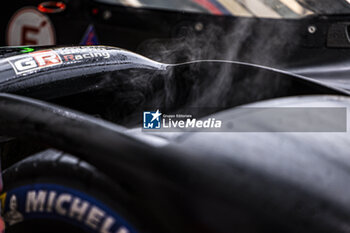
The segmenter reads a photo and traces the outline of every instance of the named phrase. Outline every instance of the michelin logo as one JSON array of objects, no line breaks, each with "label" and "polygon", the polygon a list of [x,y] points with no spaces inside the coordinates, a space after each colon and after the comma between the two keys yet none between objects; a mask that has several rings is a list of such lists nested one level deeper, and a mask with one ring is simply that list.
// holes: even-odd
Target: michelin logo
[{"label": "michelin logo", "polygon": [[84,197],[85,194],[66,191],[60,191],[44,189],[28,189],[23,193],[23,189],[11,193],[7,208],[5,208],[4,219],[8,225],[13,225],[23,221],[32,216],[40,217],[57,216],[56,218],[63,218],[67,220],[81,224],[85,227],[90,229],[94,232],[103,233],[134,233],[124,221],[107,207],[88,196]]},{"label": "michelin logo", "polygon": [[23,215],[17,210],[18,206],[17,197],[14,195],[12,195],[10,199],[9,207],[9,211],[5,214],[4,218],[5,222],[6,220],[10,226],[18,223],[23,221]]},{"label": "michelin logo", "polygon": [[158,112],[160,111],[158,110],[155,112],[144,112],[143,115],[143,121],[144,129],[160,129],[161,127],[161,117],[162,113]]},{"label": "michelin logo", "polygon": [[[28,191],[26,200],[25,211],[26,214],[30,213],[45,212],[49,213],[54,211],[60,215],[65,216],[83,223],[91,229],[96,230],[101,233],[111,233],[111,229],[115,223],[115,219],[111,216],[109,216],[102,210],[98,207],[90,204],[90,203],[72,195],[67,193],[63,193],[59,195],[54,191],[47,191],[41,190],[39,191]],[[121,227],[114,233],[130,233],[125,227]]]}]

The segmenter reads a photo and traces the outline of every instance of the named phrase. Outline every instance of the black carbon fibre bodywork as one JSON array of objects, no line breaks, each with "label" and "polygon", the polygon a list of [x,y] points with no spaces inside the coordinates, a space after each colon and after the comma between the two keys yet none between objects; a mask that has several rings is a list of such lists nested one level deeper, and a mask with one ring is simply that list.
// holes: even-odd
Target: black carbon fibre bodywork
[{"label": "black carbon fibre bodywork", "polygon": [[[342,185],[348,178],[347,166],[348,144],[348,133],[334,135],[325,133],[299,134],[254,133],[245,135],[234,133],[179,133],[175,136],[164,134],[152,136],[137,132],[129,132],[115,125],[41,102],[4,94],[1,98],[0,105],[2,111],[1,128],[3,134],[25,138],[34,138],[56,148],[71,152],[100,169],[117,183],[122,184],[131,199],[130,203],[129,213],[134,220],[132,224],[141,232],[200,232],[204,229],[216,232],[231,232],[233,228],[243,232],[263,232],[268,230],[299,232],[347,232],[348,215],[347,191],[347,186]],[[322,103],[331,106],[347,106],[349,99],[344,97],[317,96],[292,99],[279,100],[279,106],[297,105],[304,106]],[[156,221],[157,225],[142,229],[143,221]],[[142,213],[152,213],[153,218],[142,218]],[[225,113],[230,118],[230,110]],[[250,141],[256,141],[253,146]]]},{"label": "black carbon fibre bodywork", "polygon": [[[84,189],[117,202],[121,215],[138,233],[201,233],[205,232],[228,233],[234,232],[243,233],[345,233],[350,232],[350,168],[350,139],[347,124],[342,132],[272,132],[274,127],[259,119],[252,122],[257,132],[231,132],[227,127],[221,132],[145,132],[142,128],[143,112],[157,109],[169,113],[186,113],[194,108],[202,110],[195,116],[218,118],[233,122],[241,118],[250,118],[241,113],[239,108],[311,108],[316,107],[341,108],[346,110],[350,107],[349,56],[350,41],[348,36],[348,15],[313,15],[300,19],[265,19],[208,15],[126,7],[98,3],[91,1],[65,1],[68,9],[60,13],[47,15],[54,25],[58,44],[79,44],[88,26],[93,25],[100,43],[111,46],[48,46],[6,47],[0,49],[0,142],[2,169],[6,169],[5,192],[29,179],[33,183],[53,178],[73,186],[87,177],[98,177],[98,181],[86,182]],[[0,30],[5,31],[10,17],[24,3],[14,2],[1,17]],[[310,124],[320,121],[326,128],[333,125],[335,120],[316,113],[305,116]],[[42,229],[31,229],[21,226],[31,232],[45,232],[51,221]],[[28,6],[36,6],[42,1],[27,1]],[[106,182],[117,190],[95,184]],[[287,119],[276,116],[275,125]],[[195,30],[196,23],[202,23],[202,30]],[[107,10],[111,14],[108,20],[103,15]],[[313,25],[317,30],[311,33],[307,30]],[[118,46],[138,52],[132,52],[112,46]],[[0,38],[0,44],[5,44],[5,38]],[[40,225],[41,219],[31,226]],[[304,0],[304,4],[316,2]],[[345,113],[346,123],[350,117]],[[89,167],[86,175],[84,168]]]},{"label": "black carbon fibre bodywork", "polygon": [[[349,178],[347,166],[349,143],[348,133],[249,133],[164,133],[146,134],[136,129],[132,130],[57,105],[11,94],[0,94],[0,130],[2,135],[26,140],[30,139],[46,147],[59,149],[77,156],[93,165],[122,187],[127,196],[128,209],[122,214],[140,232],[230,232],[234,229],[241,232],[347,232],[350,215],[346,183]],[[12,55],[1,60],[3,66],[8,67],[4,73],[13,75],[9,82],[3,82],[4,90],[50,101],[81,110],[113,121],[135,126],[139,124],[141,112],[147,107],[175,110],[195,105],[201,107],[210,103],[219,110],[228,110],[215,114],[227,119],[235,120],[235,106],[272,98],[311,94],[316,96],[293,97],[266,101],[259,105],[284,107],[293,106],[308,106],[349,107],[349,102],[347,89],[336,88],[318,81],[284,71],[240,62],[208,61],[194,62],[175,66],[157,63],[129,52],[117,49],[100,47],[98,52],[107,50],[110,57],[99,64],[103,57],[87,58],[86,62],[71,62],[64,65],[64,57],[57,58],[63,48],[43,48],[24,55]],[[143,95],[137,107],[125,102],[120,107],[114,94],[113,106],[106,97],[113,93],[130,93]],[[34,67],[16,74],[14,61],[33,58],[36,65],[40,64],[40,56],[48,51],[42,59],[49,65],[38,69]],[[219,80],[226,80],[229,88],[220,95],[210,89]],[[97,51],[96,47],[64,48],[69,51],[75,50],[74,56]],[[60,81],[76,79],[74,88],[66,91]],[[103,80],[102,89],[89,87],[89,78],[95,82]],[[124,115],[107,115],[106,111],[126,111]],[[89,75],[76,75],[84,70],[89,66]],[[124,69],[117,69],[123,61],[128,61]],[[181,89],[166,88],[170,85]],[[50,92],[49,96],[44,96],[45,91]],[[142,81],[147,82],[146,89]],[[126,110],[122,106],[130,106]],[[314,115],[315,119],[322,116]]]}]

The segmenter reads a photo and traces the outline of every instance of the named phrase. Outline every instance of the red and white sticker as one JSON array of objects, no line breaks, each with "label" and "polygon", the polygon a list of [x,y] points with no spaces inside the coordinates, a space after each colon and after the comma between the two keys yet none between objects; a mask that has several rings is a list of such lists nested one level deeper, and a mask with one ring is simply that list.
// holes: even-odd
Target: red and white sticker
[{"label": "red and white sticker", "polygon": [[30,45],[54,45],[56,41],[55,40],[55,33],[54,28],[49,18],[45,15],[41,13],[34,8],[29,7],[25,7],[17,11],[12,17],[9,23],[7,30],[7,43],[9,46]]}]

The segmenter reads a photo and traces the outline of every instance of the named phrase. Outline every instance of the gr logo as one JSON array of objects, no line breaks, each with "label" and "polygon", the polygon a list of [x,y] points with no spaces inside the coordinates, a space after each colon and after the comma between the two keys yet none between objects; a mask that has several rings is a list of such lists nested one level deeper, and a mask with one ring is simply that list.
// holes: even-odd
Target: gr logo
[{"label": "gr logo", "polygon": [[40,51],[32,53],[11,58],[8,60],[17,74],[21,74],[34,71],[43,68],[57,65],[62,64],[62,61],[58,54],[52,50],[42,50],[44,51]]}]

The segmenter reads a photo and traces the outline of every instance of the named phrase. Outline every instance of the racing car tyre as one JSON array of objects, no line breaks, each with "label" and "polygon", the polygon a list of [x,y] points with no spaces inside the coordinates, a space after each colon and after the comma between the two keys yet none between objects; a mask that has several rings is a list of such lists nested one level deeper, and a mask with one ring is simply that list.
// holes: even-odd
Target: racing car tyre
[{"label": "racing car tyre", "polygon": [[[116,185],[106,176],[87,163],[73,156],[54,150],[47,150],[29,157],[15,164],[4,171],[3,178],[6,185],[1,196],[2,210],[2,215],[6,223],[6,232],[73,232],[126,233],[136,232],[119,214],[125,215],[120,203],[126,204],[125,196],[121,187]],[[117,204],[111,200],[118,200]]]}]

